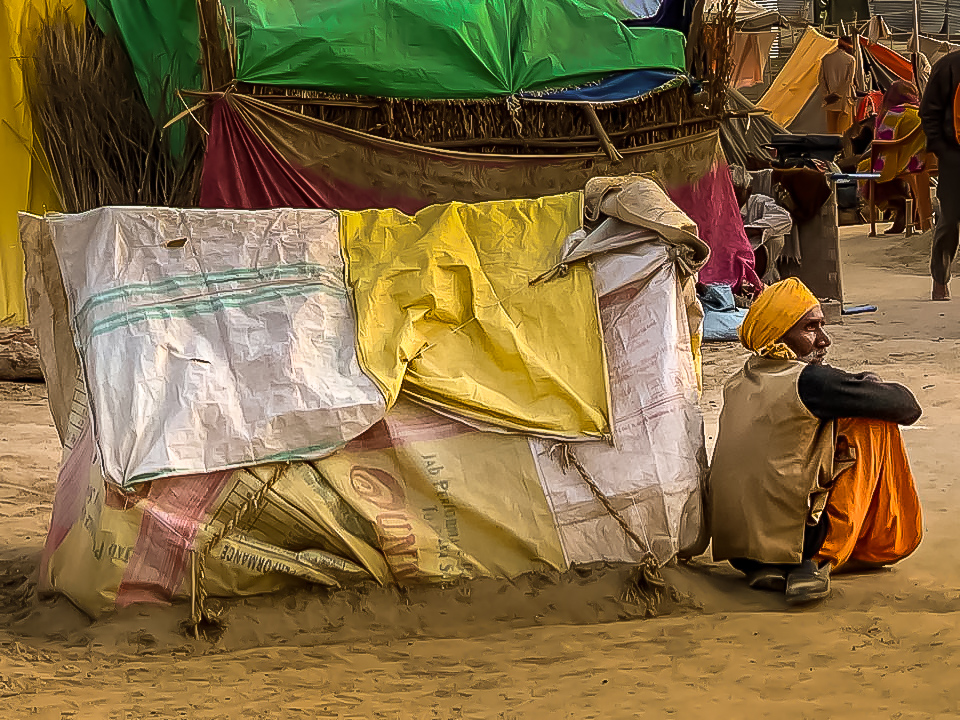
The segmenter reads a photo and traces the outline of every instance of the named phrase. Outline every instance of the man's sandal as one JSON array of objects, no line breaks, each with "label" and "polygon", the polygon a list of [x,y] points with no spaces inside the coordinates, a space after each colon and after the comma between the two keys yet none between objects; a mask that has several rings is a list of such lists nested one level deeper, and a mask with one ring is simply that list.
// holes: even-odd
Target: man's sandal
[{"label": "man's sandal", "polygon": [[786,599],[788,604],[795,605],[805,604],[824,599],[830,594],[830,565],[826,564],[821,568],[812,560],[805,560],[799,568],[790,572],[787,577],[786,588]]}]

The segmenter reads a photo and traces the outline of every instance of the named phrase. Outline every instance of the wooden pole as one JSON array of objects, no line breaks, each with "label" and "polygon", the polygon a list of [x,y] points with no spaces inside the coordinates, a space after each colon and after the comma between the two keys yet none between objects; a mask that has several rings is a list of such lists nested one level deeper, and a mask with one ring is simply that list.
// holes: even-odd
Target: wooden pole
[{"label": "wooden pole", "polygon": [[913,50],[911,60],[915,83],[919,92],[922,93],[924,89],[920,76],[920,64],[919,5],[919,0],[914,0],[914,18],[913,41]]}]

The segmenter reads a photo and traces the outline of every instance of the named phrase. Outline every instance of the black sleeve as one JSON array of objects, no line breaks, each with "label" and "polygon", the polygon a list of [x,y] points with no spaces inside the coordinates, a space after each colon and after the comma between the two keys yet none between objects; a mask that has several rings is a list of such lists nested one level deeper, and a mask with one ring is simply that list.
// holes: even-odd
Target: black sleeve
[{"label": "black sleeve", "polygon": [[899,384],[880,382],[868,378],[866,373],[852,374],[825,365],[809,364],[800,374],[798,382],[798,393],[802,402],[815,417],[824,420],[858,417],[892,422],[902,425],[911,425],[920,418],[922,411],[913,394],[905,387]]},{"label": "black sleeve", "polygon": [[954,89],[952,81],[952,58],[943,57],[934,65],[922,97],[919,113],[923,132],[927,139],[927,149],[940,156],[948,146],[945,136],[945,119],[952,116],[953,95]]}]

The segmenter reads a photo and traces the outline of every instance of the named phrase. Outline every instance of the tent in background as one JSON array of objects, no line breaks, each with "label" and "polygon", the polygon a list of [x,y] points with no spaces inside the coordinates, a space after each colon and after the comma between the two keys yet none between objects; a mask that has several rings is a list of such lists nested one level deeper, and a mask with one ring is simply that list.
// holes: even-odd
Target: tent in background
[{"label": "tent in background", "polygon": [[[836,39],[826,38],[813,28],[807,28],[790,57],[761,99],[757,102],[757,106],[770,111],[772,121],[789,129],[810,101],[818,92],[820,60],[837,46]],[[804,128],[797,131],[817,132]]]},{"label": "tent in background", "polygon": [[729,88],[727,97],[728,109],[733,113],[748,113],[748,117],[726,117],[720,127],[720,140],[727,164],[749,167],[748,158],[753,157],[764,159],[769,158],[769,153],[764,147],[775,134],[785,134],[786,130],[761,111],[757,112],[759,108],[735,89]]}]

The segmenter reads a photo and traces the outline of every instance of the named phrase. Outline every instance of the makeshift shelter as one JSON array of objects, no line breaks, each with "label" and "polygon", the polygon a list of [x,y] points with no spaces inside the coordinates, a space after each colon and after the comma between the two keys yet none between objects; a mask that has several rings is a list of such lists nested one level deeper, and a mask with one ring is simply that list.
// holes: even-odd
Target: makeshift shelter
[{"label": "makeshift shelter", "polygon": [[[757,102],[757,106],[770,111],[772,120],[785,128],[793,130],[792,126],[808,105],[813,104],[819,105],[818,91],[820,60],[836,47],[837,41],[825,37],[813,28],[807,28],[790,57],[761,99]],[[796,131],[816,132],[819,128],[812,130],[804,126]]]},{"label": "makeshift shelter", "polygon": [[[777,26],[783,22],[783,18],[777,8],[765,7],[751,0],[738,0],[735,12],[736,29],[743,32],[764,31]],[[722,8],[722,0],[707,0],[704,5],[704,11],[708,16],[720,13]]]},{"label": "makeshift shelter", "polygon": [[[703,440],[697,400],[700,317],[693,276],[734,286],[759,285],[717,133],[729,65],[730,16],[689,48],[677,29],[637,25],[615,1],[485,4],[347,2],[224,3],[232,22],[222,29],[202,10],[195,26],[183,3],[101,1],[127,46],[145,97],[159,108],[171,86],[192,104],[179,122],[203,124],[206,136],[198,210],[113,207],[23,221],[31,304],[57,427],[68,450],[41,575],[47,588],[62,591],[93,615],[127,603],[181,598],[193,581],[201,619],[204,593],[235,595],[270,590],[299,578],[336,586],[363,579],[397,583],[497,576],[595,561],[641,563],[648,573],[699,539]],[[192,87],[169,71],[173,58],[203,58]],[[141,14],[166,14],[148,38]],[[175,371],[139,375],[159,363]]]},{"label": "makeshift shelter", "polygon": [[[819,69],[822,58],[836,47],[836,40],[825,37],[812,28],[807,28],[789,59],[757,105],[770,111],[772,120],[792,132],[801,133],[825,132],[825,118],[822,108],[822,99],[819,87]],[[913,80],[913,74],[911,62],[895,51],[861,36],[860,41],[864,66],[880,89],[887,89],[893,81],[900,79]]]},{"label": "makeshift shelter", "polygon": [[750,167],[750,157],[762,160],[769,158],[769,152],[765,147],[773,136],[788,133],[785,129],[776,123],[765,113],[735,89],[731,88],[728,92],[727,102],[731,115],[725,118],[720,128],[720,141],[727,164]]},{"label": "makeshift shelter", "polygon": [[[394,211],[265,210],[259,211],[104,208],[80,215],[24,216],[21,229],[30,261],[31,310],[44,358],[68,367],[75,342],[83,376],[50,387],[51,400],[67,449],[41,572],[44,588],[66,594],[93,616],[133,602],[165,602],[189,592],[192,553],[201,557],[203,593],[242,596],[306,580],[336,587],[365,580],[402,584],[505,575],[596,561],[659,564],[698,542],[705,454],[690,333],[699,323],[692,275],[708,256],[693,224],[650,178],[593,178],[584,192],[533,200],[434,206],[410,218]],[[453,251],[452,236],[466,241],[476,256],[476,278],[431,263],[404,281],[407,292],[370,292],[361,278],[376,270],[376,246],[417,248],[438,261]],[[597,386],[590,401],[606,440],[596,440],[568,413],[554,427],[504,434],[526,410],[510,400],[530,381],[539,382],[540,402],[562,407],[576,387]],[[145,357],[167,357],[168,372],[160,375],[131,362],[124,372],[162,402],[124,390],[123,398],[135,409],[124,439],[109,430],[123,416],[111,346]],[[234,430],[253,440],[257,427],[270,428],[278,445],[295,449],[298,433],[321,440],[333,430],[334,444],[259,459],[250,467],[249,443],[228,441]],[[143,444],[206,463],[204,473],[183,465],[141,475]],[[469,387],[489,389],[489,413],[464,413],[443,399]],[[392,392],[379,357],[402,359],[402,394]],[[522,355],[510,360],[507,328],[529,328]],[[242,389],[261,403],[233,413],[230,401],[208,399],[212,390],[242,402]],[[483,295],[486,282],[506,301],[495,312]],[[67,294],[50,293],[58,264]],[[447,365],[459,344],[471,350],[457,366]],[[467,317],[489,328],[459,335]],[[553,360],[553,375],[544,375],[538,348]],[[299,407],[298,399],[325,392],[329,399]],[[243,328],[279,336],[252,342]],[[276,362],[275,349],[287,345],[291,361]],[[406,314],[404,322],[383,325],[385,316]],[[491,234],[483,223],[495,223],[509,235]],[[265,375],[260,360],[268,357],[275,368]],[[310,347],[325,338],[331,351]],[[580,231],[581,206],[590,224]],[[191,265],[209,272],[185,275]],[[512,321],[497,329],[500,313]]]},{"label": "makeshift shelter", "polygon": [[[684,178],[684,183],[704,184],[705,198],[732,200],[732,192],[713,190],[712,160],[720,155],[704,134],[716,128],[723,104],[721,75],[728,73],[728,49],[708,54],[720,62],[705,64],[674,27],[684,3],[663,3],[655,18],[639,21],[618,1],[552,0],[547,6],[527,4],[389,3],[381,8],[378,0],[362,0],[318,6],[311,0],[288,0],[266,11],[256,3],[226,3],[230,27],[205,27],[204,38],[226,33],[236,61],[206,46],[209,94],[190,94],[214,105],[200,202],[207,207],[270,207],[280,205],[350,209],[395,207],[411,213],[432,202],[530,197],[578,189],[590,175],[642,171],[632,151],[660,146],[667,155],[696,153],[701,174]],[[163,75],[169,58],[189,55],[183,39],[201,35],[187,13],[180,13],[175,33],[160,22],[163,38],[146,37],[141,25],[117,21],[148,98],[159,91],[146,79]],[[697,217],[715,254],[705,273],[732,286],[756,282],[745,235],[714,232],[734,210],[716,206],[717,217]],[[709,91],[707,108],[696,102],[684,74],[689,55]],[[147,2],[151,13],[173,18],[175,4]],[[119,0],[101,1],[119,19],[127,12]],[[253,180],[252,168],[264,168],[263,183]],[[719,47],[727,47],[727,36],[709,37]],[[372,38],[380,37],[377,53],[370,53]],[[477,37],[465,35],[466,27],[476,27]],[[571,163],[581,169],[569,176]],[[672,191],[677,180],[665,178]]]}]

